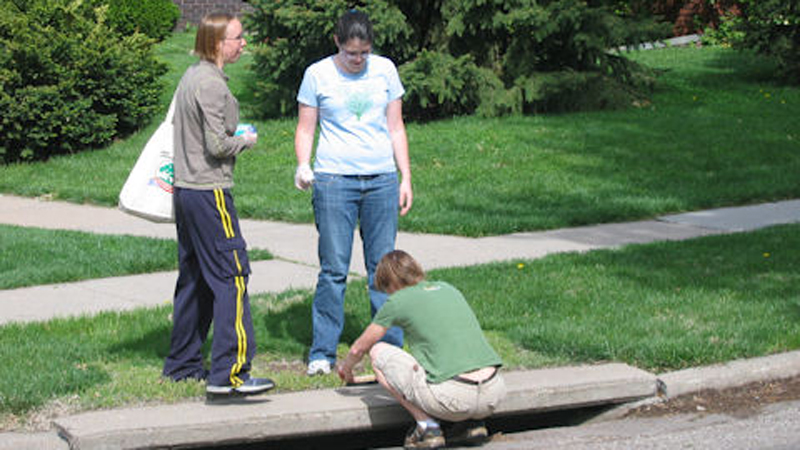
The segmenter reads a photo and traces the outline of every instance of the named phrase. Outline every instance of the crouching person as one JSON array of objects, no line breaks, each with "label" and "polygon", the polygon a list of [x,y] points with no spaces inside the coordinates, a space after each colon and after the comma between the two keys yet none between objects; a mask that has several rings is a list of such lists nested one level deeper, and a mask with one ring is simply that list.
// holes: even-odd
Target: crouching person
[{"label": "crouching person", "polygon": [[[406,437],[405,448],[439,448],[445,446],[445,436],[450,444],[476,444],[484,441],[488,434],[483,420],[495,411],[506,392],[504,381],[499,372],[501,359],[488,343],[473,312],[461,293],[451,285],[438,281],[427,281],[420,265],[407,253],[396,249],[384,256],[376,268],[375,284],[378,289],[390,294],[389,299],[376,314],[372,322],[353,344],[345,361],[336,369],[344,382],[353,382],[353,368],[368,351],[377,380],[417,421]],[[391,326],[400,326],[404,331],[409,352],[379,341]],[[444,434],[440,421],[448,422],[448,428]]]}]

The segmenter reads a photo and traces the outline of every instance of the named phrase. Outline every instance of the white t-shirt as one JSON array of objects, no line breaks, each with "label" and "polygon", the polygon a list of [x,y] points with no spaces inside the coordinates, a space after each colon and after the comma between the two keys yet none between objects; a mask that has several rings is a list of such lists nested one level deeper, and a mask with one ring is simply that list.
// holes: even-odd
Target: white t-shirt
[{"label": "white t-shirt", "polygon": [[320,172],[347,175],[367,175],[396,172],[392,145],[387,125],[386,108],[390,102],[401,97],[405,92],[394,63],[386,57],[369,54],[364,71],[358,74],[350,74],[340,70],[334,62],[332,55],[313,64],[306,69],[297,97],[298,102],[318,109],[320,126],[319,142],[317,146],[314,170]]}]

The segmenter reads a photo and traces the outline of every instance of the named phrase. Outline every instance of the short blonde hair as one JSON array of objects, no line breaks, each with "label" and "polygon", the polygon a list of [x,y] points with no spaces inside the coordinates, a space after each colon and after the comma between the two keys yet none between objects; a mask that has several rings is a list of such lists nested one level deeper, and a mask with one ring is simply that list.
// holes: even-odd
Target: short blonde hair
[{"label": "short blonde hair", "polygon": [[229,23],[235,19],[234,15],[223,12],[214,12],[206,15],[201,21],[196,35],[194,53],[202,59],[214,63],[216,63],[220,55],[220,43],[226,39],[226,32]]},{"label": "short blonde hair", "polygon": [[384,292],[389,292],[390,288],[397,290],[417,284],[425,279],[425,274],[420,264],[412,257],[407,253],[401,250],[395,250],[386,254],[380,261],[376,269],[374,282],[377,289]]}]

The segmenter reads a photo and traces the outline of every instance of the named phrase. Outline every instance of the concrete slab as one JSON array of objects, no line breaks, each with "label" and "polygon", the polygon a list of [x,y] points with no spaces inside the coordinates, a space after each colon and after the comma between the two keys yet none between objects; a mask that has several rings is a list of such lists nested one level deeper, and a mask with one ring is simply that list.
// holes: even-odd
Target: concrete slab
[{"label": "concrete slab", "polygon": [[701,41],[701,37],[695,33],[691,35],[688,35],[667,39],[663,41],[650,42],[618,47],[618,50],[623,52],[628,51],[632,51],[651,50],[677,46],[686,46],[694,44]]},{"label": "concrete slab", "polygon": [[54,432],[22,433],[18,431],[13,433],[2,433],[0,436],[0,450],[69,450],[69,444]]},{"label": "concrete slab", "polygon": [[[398,233],[396,246],[413,254],[426,269],[471,265],[522,258],[533,259],[560,252],[582,251],[663,240],[678,240],[731,231],[740,231],[737,225],[744,224],[746,228],[800,221],[800,201],[784,202],[774,207],[767,205],[666,216],[659,220],[589,226],[539,232],[530,232],[480,238],[403,232]],[[105,234],[116,234],[175,239],[174,224],[157,224],[123,213],[119,209],[0,195],[0,223],[55,229],[66,229]],[[241,228],[249,247],[270,250],[278,259],[318,268],[317,246],[317,232],[313,225],[241,219]],[[362,276],[366,274],[361,241],[356,231],[350,269],[352,273]]]},{"label": "concrete slab", "polygon": [[622,403],[656,395],[657,379],[654,374],[620,363],[612,363],[599,365],[564,367],[526,371],[512,371],[504,374],[508,390],[508,394],[496,415],[504,415],[539,412],[607,404]]},{"label": "concrete slab", "polygon": [[174,224],[155,223],[133,216],[124,213],[118,209],[91,205],[85,205],[42,199],[27,198],[8,195],[0,195],[2,206],[0,210],[0,223],[12,225],[50,229],[59,229],[109,234],[132,235],[159,238],[176,239],[176,233]]},{"label": "concrete slab", "polygon": [[706,389],[722,389],[740,386],[754,382],[794,377],[800,375],[800,351],[793,351],[775,355],[732,361],[723,364],[687,369],[659,375],[662,393],[665,397],[670,398]]},{"label": "concrete slab", "polygon": [[629,412],[645,405],[660,403],[672,398],[709,389],[720,390],[738,387],[754,382],[764,382],[800,376],[800,351],[794,351],[767,356],[737,360],[721,364],[691,368],[658,375],[658,395],[618,405],[592,418],[586,423],[594,423],[622,419]]},{"label": "concrete slab", "polygon": [[[296,437],[386,428],[411,424],[411,418],[380,386],[372,385],[261,396],[242,400],[237,404],[210,404],[198,402],[93,412],[55,420],[54,425],[73,450],[162,448],[176,446],[188,447],[215,444],[250,443]],[[606,364],[591,366],[571,367],[504,373],[509,394],[497,414],[504,415],[573,408],[580,406],[615,403],[656,395],[656,379],[654,375],[623,364]]]},{"label": "concrete slab", "polygon": [[680,224],[668,224],[655,221],[642,221],[622,224],[607,224],[537,232],[518,233],[507,235],[482,238],[478,240],[478,245],[482,251],[482,263],[489,262],[489,258],[495,261],[506,259],[536,259],[553,253],[568,252],[580,252],[604,248],[615,248],[630,244],[638,244],[669,240],[683,240],[712,234],[716,231],[687,226]]},{"label": "concrete slab", "polygon": [[663,222],[678,223],[702,228],[735,232],[749,231],[761,228],[782,224],[800,222],[800,200],[790,200],[786,201],[748,206],[723,208],[659,217]]},{"label": "concrete slab", "polygon": [[[126,311],[141,307],[148,307],[171,304],[177,278],[177,271],[118,277],[114,277],[61,284],[38,286],[0,291],[1,308],[0,325],[13,322],[45,321],[50,319],[94,314],[104,311]],[[248,287],[250,295],[265,293],[276,293],[295,288],[312,288],[316,283],[318,269],[277,260],[251,262],[252,273]]]},{"label": "concrete slab", "polygon": [[432,269],[446,267],[459,267],[518,259],[537,259],[554,253],[573,252],[582,252],[603,248],[613,248],[626,245],[668,240],[681,240],[721,233],[721,231],[656,221],[642,221],[622,224],[607,224],[537,232],[529,232],[479,238],[423,234],[402,233],[398,234],[396,247],[407,251],[418,259],[425,269]]}]

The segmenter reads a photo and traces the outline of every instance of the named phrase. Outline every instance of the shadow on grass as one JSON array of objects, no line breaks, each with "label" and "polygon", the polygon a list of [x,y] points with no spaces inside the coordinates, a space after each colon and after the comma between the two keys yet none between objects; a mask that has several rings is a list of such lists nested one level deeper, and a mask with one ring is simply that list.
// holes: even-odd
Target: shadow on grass
[{"label": "shadow on grass", "polygon": [[[255,330],[259,344],[259,350],[277,354],[286,357],[307,359],[312,340],[312,313],[313,293],[305,292],[291,291],[274,296],[258,296],[253,302],[253,313]],[[364,293],[364,282],[354,282],[348,285],[345,303],[344,327],[339,342],[349,345],[358,337],[369,322],[369,300]]]},{"label": "shadow on grass", "polygon": [[[752,83],[780,83],[776,76],[778,65],[774,59],[749,51],[743,50],[734,52],[730,51],[720,52],[708,61],[707,65],[715,69],[730,70],[731,72],[730,76],[743,82]],[[720,74],[705,77],[708,85],[714,85],[719,83]]]},{"label": "shadow on grass", "polygon": [[[151,361],[163,361],[169,353],[172,328],[171,324],[166,323],[153,328],[149,331],[134,338],[120,341],[109,346],[107,352],[115,358],[133,358]],[[208,355],[208,341],[204,347],[204,355]]]}]

